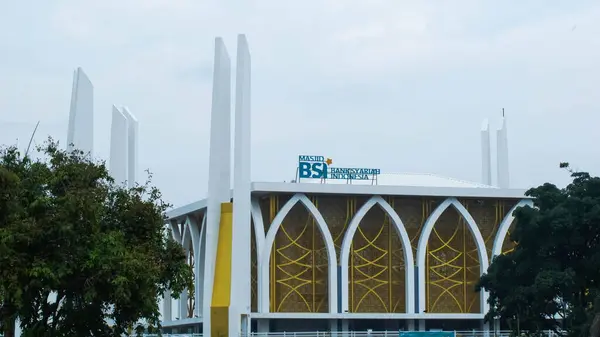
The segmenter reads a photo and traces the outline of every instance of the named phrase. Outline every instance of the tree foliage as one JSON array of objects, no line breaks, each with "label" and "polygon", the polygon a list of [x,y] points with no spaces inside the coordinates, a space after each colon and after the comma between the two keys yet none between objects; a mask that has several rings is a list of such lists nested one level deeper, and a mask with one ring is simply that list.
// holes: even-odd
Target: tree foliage
[{"label": "tree foliage", "polygon": [[164,213],[168,205],[162,201],[160,192],[148,183],[129,189],[118,186],[109,175],[104,163],[94,161],[80,152],[66,152],[59,149],[57,143],[50,140],[40,149],[43,159],[35,160],[22,156],[16,148],[4,148],[0,154],[0,327],[7,337],[11,336],[14,321],[18,317],[25,336],[120,336],[135,328],[139,331],[143,325],[150,329],[159,327],[159,299],[168,288],[178,295],[186,287],[193,287],[192,274],[182,247],[166,234]]},{"label": "tree foliage", "polygon": [[486,318],[506,320],[514,330],[524,330],[561,329],[575,336],[588,336],[588,330],[600,308],[600,179],[585,172],[571,171],[567,163],[561,163],[560,167],[568,169],[573,181],[563,189],[549,183],[527,190],[526,195],[533,198],[534,207],[521,207],[514,212],[516,224],[509,238],[517,244],[514,251],[495,257],[486,273],[481,278],[477,287],[489,291],[490,311]]}]

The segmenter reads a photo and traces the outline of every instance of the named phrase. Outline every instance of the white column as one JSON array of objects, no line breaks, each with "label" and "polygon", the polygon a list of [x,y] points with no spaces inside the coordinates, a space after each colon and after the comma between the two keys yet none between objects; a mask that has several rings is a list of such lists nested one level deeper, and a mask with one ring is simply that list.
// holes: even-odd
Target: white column
[{"label": "white column", "polygon": [[482,170],[482,183],[486,185],[492,185],[491,160],[491,153],[490,136],[489,123],[487,119],[483,123],[481,131],[481,156],[482,164],[481,168]]},{"label": "white column", "polygon": [[128,149],[127,145],[128,131],[127,118],[120,109],[113,105],[112,110],[111,132],[110,139],[110,147],[109,168],[110,174],[117,184],[125,184],[128,178],[127,176],[128,166]]},{"label": "white column", "polygon": [[418,327],[419,331],[426,331],[426,323],[424,319],[419,319],[418,322]]},{"label": "white column", "polygon": [[188,288],[185,288],[183,292],[180,295],[180,297],[178,301],[179,305],[178,314],[178,318],[181,319],[179,320],[188,318],[188,309],[187,311],[188,303]]},{"label": "white column", "polygon": [[22,333],[22,331],[20,325],[20,320],[18,319],[16,319],[15,324],[15,337],[20,337]]},{"label": "white column", "polygon": [[507,124],[506,119],[504,116],[502,119],[502,124],[501,128],[497,130],[497,183],[498,187],[503,188],[509,188],[510,184],[509,173],[508,143],[507,130]]},{"label": "white column", "polygon": [[406,330],[409,331],[415,331],[415,321],[411,319],[411,320],[406,321]]},{"label": "white column", "polygon": [[258,319],[257,322],[257,331],[259,334],[263,334],[267,335],[270,331],[270,321],[267,319]]},{"label": "white column", "polygon": [[330,320],[329,321],[330,329],[330,333],[332,337],[337,337],[338,335],[338,320],[336,319],[332,319]]},{"label": "white column", "polygon": [[74,73],[71,101],[67,134],[67,150],[77,149],[89,154],[93,155],[94,116],[93,109],[93,85],[81,68],[77,68]]},{"label": "white column", "polygon": [[343,337],[349,336],[349,321],[345,319],[342,319],[341,324],[341,332]]},{"label": "white column", "polygon": [[210,335],[210,328],[211,324],[210,311],[214,278],[215,263],[219,224],[221,203],[229,201],[230,197],[231,127],[230,128],[231,114],[231,80],[230,59],[222,38],[216,37],[215,42],[211,119],[209,161],[208,197],[207,206],[205,260],[203,311],[203,329],[205,334]]},{"label": "white column", "polygon": [[171,292],[172,291],[168,290],[164,293],[163,302],[163,314],[162,321],[170,321],[173,319],[172,316],[172,301]]},{"label": "white column", "polygon": [[484,322],[482,319],[482,326],[483,336],[486,337],[490,337],[490,324],[488,322]]},{"label": "white column", "polygon": [[238,35],[237,52],[236,83],[235,115],[234,152],[233,221],[233,240],[232,244],[234,248],[232,258],[232,298],[230,312],[234,315],[230,321],[229,333],[231,337],[237,337],[240,332],[240,314],[250,314],[251,296],[251,197],[250,193],[251,177],[251,103],[250,99],[251,83],[250,53],[245,35]]}]

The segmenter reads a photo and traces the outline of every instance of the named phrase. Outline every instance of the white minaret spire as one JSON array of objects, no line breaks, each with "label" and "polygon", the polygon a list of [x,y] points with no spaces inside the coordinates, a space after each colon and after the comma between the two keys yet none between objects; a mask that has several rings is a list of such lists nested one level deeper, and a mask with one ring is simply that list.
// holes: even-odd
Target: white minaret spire
[{"label": "white minaret spire", "polygon": [[136,182],[136,178],[138,154],[138,121],[129,110],[127,107],[118,107],[113,105],[112,114],[110,151],[110,159],[109,168],[111,175],[118,184],[123,184],[130,188],[135,186]]},{"label": "white minaret spire", "polygon": [[127,165],[128,149],[126,145],[127,141],[127,119],[121,110],[113,105],[112,110],[112,118],[111,127],[110,146],[109,169],[111,175],[117,184],[124,184],[128,178],[128,169]]},{"label": "white minaret spire", "polygon": [[481,165],[482,173],[482,183],[491,186],[492,184],[491,161],[491,148],[490,139],[489,120],[485,119],[482,125],[481,134],[481,153],[482,167]]},{"label": "white minaret spire", "polygon": [[[215,44],[212,103],[210,129],[208,199],[204,221],[198,245],[204,247],[194,256],[197,268],[194,273],[203,277],[196,279],[196,314],[202,317],[204,335],[224,334],[228,337],[238,337],[249,332],[251,304],[251,238],[252,232],[251,223],[251,98],[251,59],[246,35],[240,34],[237,40],[237,54],[234,126],[231,122],[231,61],[222,38],[216,37]],[[163,301],[163,319],[172,320],[172,306],[171,295],[167,292]],[[180,317],[185,317],[187,296],[185,291],[179,299]],[[231,205],[231,180],[233,174],[233,202]],[[233,144],[231,144],[232,126],[235,128],[233,132]],[[233,172],[231,163],[233,150]]]},{"label": "white minaret spire", "polygon": [[497,130],[497,183],[498,187],[503,188],[510,188],[509,170],[508,147],[507,120],[504,114],[504,109],[503,111],[502,124],[500,129]]},{"label": "white minaret spire", "polygon": [[71,151],[74,149],[80,150],[87,154],[93,155],[94,122],[93,103],[93,85],[80,66],[74,71],[72,92],[69,117],[69,121],[67,133],[67,150]]},{"label": "white minaret spire", "polygon": [[127,184],[129,188],[135,187],[137,181],[138,157],[138,134],[139,124],[137,119],[130,111],[127,107],[122,107],[122,111],[124,115],[127,119],[127,165]]},{"label": "white minaret spire", "polygon": [[215,269],[215,260],[217,249],[221,209],[221,203],[230,202],[231,164],[231,64],[230,58],[222,38],[216,37],[215,44],[212,101],[210,129],[209,168],[207,211],[205,233],[205,261],[202,312],[204,333],[211,334],[211,307]]},{"label": "white minaret spire", "polygon": [[[251,228],[251,137],[251,59],[246,35],[240,34],[237,40],[236,91],[235,100],[234,160],[233,213],[233,233],[232,244],[234,248],[232,258],[232,297],[231,310],[237,315],[245,314],[247,318],[250,313],[251,299],[251,237],[252,233]],[[247,330],[249,322],[242,322],[238,319],[231,320],[230,335],[238,336],[239,332]],[[241,323],[246,326],[240,326]]]}]

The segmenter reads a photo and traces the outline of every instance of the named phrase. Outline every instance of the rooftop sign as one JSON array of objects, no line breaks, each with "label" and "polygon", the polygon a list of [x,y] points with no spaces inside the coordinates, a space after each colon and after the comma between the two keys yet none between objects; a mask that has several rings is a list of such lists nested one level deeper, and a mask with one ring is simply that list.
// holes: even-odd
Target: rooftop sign
[{"label": "rooftop sign", "polygon": [[331,158],[327,158],[323,156],[307,155],[299,155],[298,162],[298,179],[326,179],[349,180],[371,180],[376,178],[376,176],[380,174],[380,169],[370,168],[352,168],[332,167],[333,161]]}]

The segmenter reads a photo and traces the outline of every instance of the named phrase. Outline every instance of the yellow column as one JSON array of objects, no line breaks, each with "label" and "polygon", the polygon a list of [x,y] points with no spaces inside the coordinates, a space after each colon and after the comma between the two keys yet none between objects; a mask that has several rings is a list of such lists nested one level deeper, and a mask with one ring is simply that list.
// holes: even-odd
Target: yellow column
[{"label": "yellow column", "polygon": [[233,203],[222,203],[218,238],[217,251],[215,265],[214,282],[211,307],[211,326],[210,337],[227,337],[229,334],[229,312],[231,293],[231,275],[232,253],[232,233]]}]

